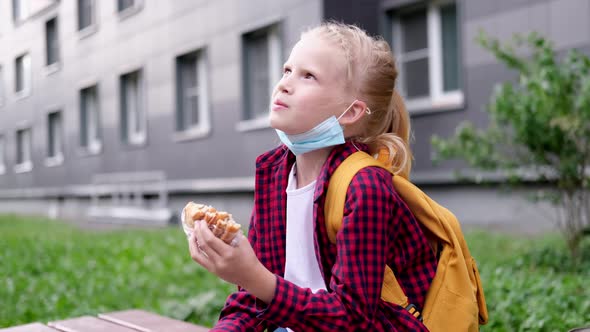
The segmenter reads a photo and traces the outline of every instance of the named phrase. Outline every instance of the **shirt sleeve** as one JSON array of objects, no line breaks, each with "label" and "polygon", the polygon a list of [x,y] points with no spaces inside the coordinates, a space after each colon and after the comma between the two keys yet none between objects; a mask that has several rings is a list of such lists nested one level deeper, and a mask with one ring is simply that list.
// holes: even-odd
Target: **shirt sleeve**
[{"label": "shirt sleeve", "polygon": [[[242,288],[238,288],[237,292],[230,294],[220,314],[220,317],[216,325],[209,331],[225,331],[229,332],[250,331],[264,331],[266,327],[263,321],[257,318],[257,314],[265,304],[261,302],[254,296]],[[248,233],[248,240],[255,249],[257,238],[255,224],[255,215],[253,212]]]},{"label": "shirt sleeve", "polygon": [[239,291],[234,293],[229,296],[225,306],[220,314],[220,318],[216,325],[209,331],[230,331],[234,332],[243,331],[264,331],[266,327],[261,320],[256,317],[258,311],[257,306],[257,302],[260,302],[255,297],[241,288]]},{"label": "shirt sleeve", "polygon": [[265,309],[260,311],[258,317],[272,322],[283,327],[288,327],[296,331],[329,331],[333,330],[344,331],[390,331],[391,327],[383,326],[387,319],[375,319],[379,312],[380,295],[386,261],[387,235],[391,226],[390,218],[396,197],[393,194],[390,174],[373,167],[363,169],[355,176],[348,189],[343,221],[341,229],[337,234],[337,258],[332,270],[332,277],[330,281],[330,291],[321,290],[315,293],[307,288],[302,288],[278,276],[277,285],[274,298]]}]

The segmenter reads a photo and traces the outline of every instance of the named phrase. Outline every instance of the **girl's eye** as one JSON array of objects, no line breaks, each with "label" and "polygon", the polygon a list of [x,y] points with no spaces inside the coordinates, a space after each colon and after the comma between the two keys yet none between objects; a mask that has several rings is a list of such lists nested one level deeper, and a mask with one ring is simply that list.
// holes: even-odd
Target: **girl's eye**
[{"label": "girl's eye", "polygon": [[291,73],[291,70],[288,68],[284,68],[283,71],[283,75],[286,75]]},{"label": "girl's eye", "polygon": [[314,75],[310,73],[306,73],[305,76],[306,79],[315,79],[315,76]]}]

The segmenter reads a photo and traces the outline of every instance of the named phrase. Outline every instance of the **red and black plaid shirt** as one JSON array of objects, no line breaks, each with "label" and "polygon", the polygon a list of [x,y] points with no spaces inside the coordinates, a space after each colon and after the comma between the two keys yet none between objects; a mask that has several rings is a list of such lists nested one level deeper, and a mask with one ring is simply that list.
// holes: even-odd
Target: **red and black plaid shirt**
[{"label": "red and black plaid shirt", "polygon": [[[273,300],[267,306],[243,289],[229,296],[218,323],[211,331],[263,331],[267,327],[271,332],[277,327],[288,327],[295,331],[427,331],[424,325],[417,320],[401,307],[384,302],[380,297],[385,264],[391,267],[410,301],[419,307],[423,306],[426,294],[436,270],[436,259],[419,226],[405,204],[393,189],[391,174],[377,167],[369,167],[362,170],[355,176],[348,189],[342,226],[337,236],[337,244],[330,243],[326,230],[324,214],[324,204],[330,176],[344,159],[356,151],[352,144],[348,143],[333,148],[317,180],[314,196],[314,245],[317,258],[327,291],[321,290],[314,293],[308,288],[302,288],[284,279],[286,248],[286,189],[288,177],[295,158],[283,145],[258,157],[256,167],[255,204],[248,235],[250,241],[260,261],[277,276],[277,287]],[[356,144],[363,149],[367,147]]]}]

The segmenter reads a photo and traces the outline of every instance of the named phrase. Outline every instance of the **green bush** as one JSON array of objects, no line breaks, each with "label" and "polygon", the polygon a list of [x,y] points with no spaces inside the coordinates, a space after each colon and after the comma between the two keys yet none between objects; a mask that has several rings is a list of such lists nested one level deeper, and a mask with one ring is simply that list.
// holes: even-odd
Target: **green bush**
[{"label": "green bush", "polygon": [[[549,190],[540,192],[536,199],[549,201],[557,207],[559,212],[555,221],[565,238],[570,252],[574,259],[578,256],[580,243],[586,234],[590,233],[590,111],[590,58],[575,49],[570,50],[564,57],[559,57],[551,42],[534,32],[525,38],[517,35],[514,39],[514,45],[510,43],[501,44],[498,40],[488,37],[482,33],[478,40],[483,47],[495,56],[497,60],[518,73],[518,80],[498,84],[486,110],[489,115],[490,123],[487,129],[477,129],[470,121],[459,125],[454,136],[444,140],[434,135],[432,142],[436,152],[435,162],[448,159],[464,159],[472,168],[505,173],[508,184],[516,185],[531,181],[549,184]],[[530,55],[517,52],[515,46],[522,50],[530,51]]]}]

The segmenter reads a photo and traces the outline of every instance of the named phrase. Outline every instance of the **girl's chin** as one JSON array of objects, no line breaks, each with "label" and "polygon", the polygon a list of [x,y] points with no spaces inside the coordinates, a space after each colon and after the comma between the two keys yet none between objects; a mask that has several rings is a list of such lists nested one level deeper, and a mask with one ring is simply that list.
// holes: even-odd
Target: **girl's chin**
[{"label": "girl's chin", "polygon": [[294,121],[284,117],[278,117],[271,115],[269,121],[270,127],[276,130],[279,130],[287,134],[292,135],[304,132],[304,130],[302,131],[299,124],[292,122]]},{"label": "girl's chin", "polygon": [[284,131],[285,127],[285,123],[279,119],[278,119],[274,116],[271,115],[269,120],[270,126],[271,128],[276,129],[283,131]]}]

